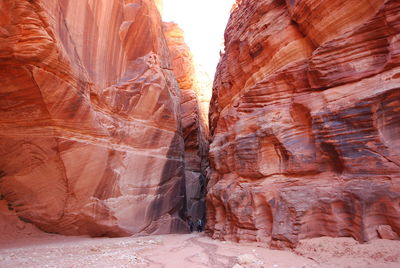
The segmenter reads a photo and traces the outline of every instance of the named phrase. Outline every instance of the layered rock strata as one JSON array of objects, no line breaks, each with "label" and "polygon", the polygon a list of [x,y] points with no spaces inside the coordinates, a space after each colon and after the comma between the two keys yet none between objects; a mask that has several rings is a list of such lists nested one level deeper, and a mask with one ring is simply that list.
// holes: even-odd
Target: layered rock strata
[{"label": "layered rock strata", "polygon": [[185,144],[185,172],[186,194],[186,203],[187,217],[191,217],[192,220],[203,219],[205,214],[205,196],[206,176],[208,165],[208,143],[207,139],[208,131],[208,125],[204,116],[205,112],[205,108],[201,101],[202,92],[199,86],[192,54],[184,39],[184,32],[178,25],[172,22],[164,23],[164,31],[171,54],[173,71],[177,79],[182,96],[181,102],[182,120],[183,135]]},{"label": "layered rock strata", "polygon": [[180,92],[172,70],[168,47],[164,36],[160,17],[153,0],[119,0],[105,1],[73,0],[65,1],[35,0],[1,0],[0,6],[0,193],[21,219],[33,223],[44,231],[71,235],[114,236],[176,232],[188,230],[183,220],[185,197],[184,172],[184,144],[181,128],[180,103]]},{"label": "layered rock strata", "polygon": [[289,1],[265,0],[258,1],[243,0],[237,1],[225,33],[225,53],[221,58],[214,83],[210,115],[212,142],[210,150],[211,173],[207,199],[208,231],[213,238],[241,241],[256,241],[278,245],[295,245],[299,239],[322,236],[351,236],[362,242],[377,238],[386,229],[400,235],[400,2],[395,0],[368,1],[318,0]]}]

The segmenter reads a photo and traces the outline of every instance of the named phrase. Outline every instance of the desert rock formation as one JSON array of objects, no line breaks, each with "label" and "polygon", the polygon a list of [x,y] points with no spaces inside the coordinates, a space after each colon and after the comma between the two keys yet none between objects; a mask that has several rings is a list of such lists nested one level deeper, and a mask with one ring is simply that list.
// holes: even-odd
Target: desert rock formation
[{"label": "desert rock formation", "polygon": [[170,51],[173,70],[181,91],[182,98],[181,99],[182,123],[183,134],[185,146],[185,152],[184,156],[185,162],[186,207],[187,215],[194,221],[205,216],[205,197],[206,175],[208,164],[208,143],[207,139],[208,129],[208,125],[204,116],[206,113],[205,109],[201,102],[202,88],[198,86],[198,80],[196,74],[196,69],[191,51],[185,42],[183,30],[176,24],[172,22],[166,22],[164,25],[164,31]]},{"label": "desert rock formation", "polygon": [[400,231],[400,2],[395,0],[368,1],[320,0],[262,0],[258,1],[242,0],[237,1],[225,33],[225,53],[221,58],[214,83],[210,115],[212,142],[210,149],[211,172],[207,198],[208,231],[213,238],[241,241],[256,241],[279,245],[294,245],[301,239],[322,236],[342,237],[350,236],[362,242],[371,240],[386,232],[396,238]]},{"label": "desert rock formation", "polygon": [[185,196],[184,173],[184,141],[182,136],[180,108],[180,91],[172,70],[168,47],[164,36],[160,17],[153,0],[74,0],[64,1],[42,0],[1,0],[0,8],[0,193],[21,219],[34,224],[45,231],[71,235],[114,236],[176,232],[188,230],[183,220]]}]

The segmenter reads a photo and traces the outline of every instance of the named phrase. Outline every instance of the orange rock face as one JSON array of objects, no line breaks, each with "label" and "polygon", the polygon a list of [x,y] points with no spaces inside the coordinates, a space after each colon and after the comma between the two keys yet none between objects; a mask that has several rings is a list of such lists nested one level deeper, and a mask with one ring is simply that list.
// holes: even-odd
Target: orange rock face
[{"label": "orange rock face", "polygon": [[181,101],[182,121],[182,125],[185,148],[185,173],[186,195],[186,205],[187,215],[194,221],[205,216],[205,194],[206,174],[208,166],[208,140],[207,142],[208,127],[203,116],[201,101],[201,91],[198,86],[195,67],[192,54],[184,39],[184,32],[176,23],[169,22],[164,24],[164,31],[171,54],[173,71],[177,79],[182,96]]},{"label": "orange rock face", "polygon": [[258,241],[278,245],[295,245],[299,239],[323,236],[351,236],[362,242],[376,238],[389,230],[400,235],[400,2],[393,0],[382,1],[304,0],[273,1],[269,0],[255,1],[241,0],[233,10],[225,35],[225,53],[220,60],[214,84],[210,115],[212,142],[210,150],[211,173],[207,198],[208,230],[213,238],[241,241]]},{"label": "orange rock face", "polygon": [[185,42],[183,30],[174,22],[164,22],[164,32],[168,45],[170,49],[170,53],[171,57],[173,70],[181,91],[187,90],[191,90],[196,91],[197,89],[195,83],[195,68],[193,62],[193,57],[189,47]]},{"label": "orange rock face", "polygon": [[169,233],[187,229],[181,218],[184,210],[184,141],[181,133],[180,94],[171,66],[168,47],[163,34],[160,16],[153,0],[129,0],[97,1],[75,0],[66,1],[40,0],[36,1],[20,0],[1,0],[0,6],[0,194],[21,218],[36,225],[46,231],[72,235],[87,234],[95,236],[115,236],[137,234]]}]

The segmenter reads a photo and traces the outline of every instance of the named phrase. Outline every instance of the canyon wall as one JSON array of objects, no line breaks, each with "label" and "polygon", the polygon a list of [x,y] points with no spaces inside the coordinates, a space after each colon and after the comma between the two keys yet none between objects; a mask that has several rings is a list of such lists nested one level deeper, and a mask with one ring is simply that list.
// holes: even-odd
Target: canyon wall
[{"label": "canyon wall", "polygon": [[181,125],[180,91],[172,70],[168,46],[163,34],[161,19],[153,0],[73,0],[65,1],[43,0],[1,0],[0,5],[0,195],[22,220],[33,223],[44,231],[70,235],[115,236],[164,233],[186,231],[187,227],[183,221],[185,210],[184,157],[184,142]]},{"label": "canyon wall", "polygon": [[225,51],[218,66],[214,84],[210,115],[212,142],[210,146],[210,162],[212,170],[209,176],[207,200],[207,230],[213,238],[240,241],[256,241],[277,246],[293,246],[301,239],[322,236],[342,237],[350,236],[362,242],[382,236],[381,230],[400,234],[400,2],[395,0],[358,1],[340,0],[262,0],[258,1],[242,0],[236,3],[225,33]]},{"label": "canyon wall", "polygon": [[204,116],[206,108],[202,104],[202,89],[199,85],[192,53],[185,42],[183,30],[176,24],[172,22],[166,22],[164,25],[164,31],[170,51],[173,70],[181,91],[182,96],[181,101],[182,123],[183,134],[185,146],[185,152],[184,156],[185,162],[186,205],[187,216],[195,222],[198,218],[203,219],[205,214],[205,197],[206,175],[208,164],[208,143],[207,139],[208,125]]}]

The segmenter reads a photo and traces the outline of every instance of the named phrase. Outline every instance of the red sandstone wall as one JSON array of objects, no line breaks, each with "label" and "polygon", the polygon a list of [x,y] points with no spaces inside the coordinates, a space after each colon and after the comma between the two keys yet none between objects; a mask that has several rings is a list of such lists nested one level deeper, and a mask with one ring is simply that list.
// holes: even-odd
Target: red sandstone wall
[{"label": "red sandstone wall", "polygon": [[184,144],[182,136],[180,108],[180,93],[171,66],[168,47],[164,38],[160,16],[152,0],[74,0],[64,1],[42,0],[1,0],[0,8],[0,194],[16,212],[19,217],[36,225],[45,231],[73,235],[83,234],[116,236],[136,234],[165,233],[186,230],[181,217],[184,207],[184,165],[183,158]]},{"label": "red sandstone wall", "polygon": [[212,142],[210,150],[211,172],[207,200],[208,230],[213,238],[243,241],[259,241],[278,245],[282,243],[292,245],[300,239],[321,236],[351,236],[363,242],[376,238],[379,226],[388,225],[400,235],[400,2],[395,0],[380,1],[318,0],[264,0],[258,1],[238,0],[225,33],[225,53],[221,58],[214,83],[210,115]]}]

